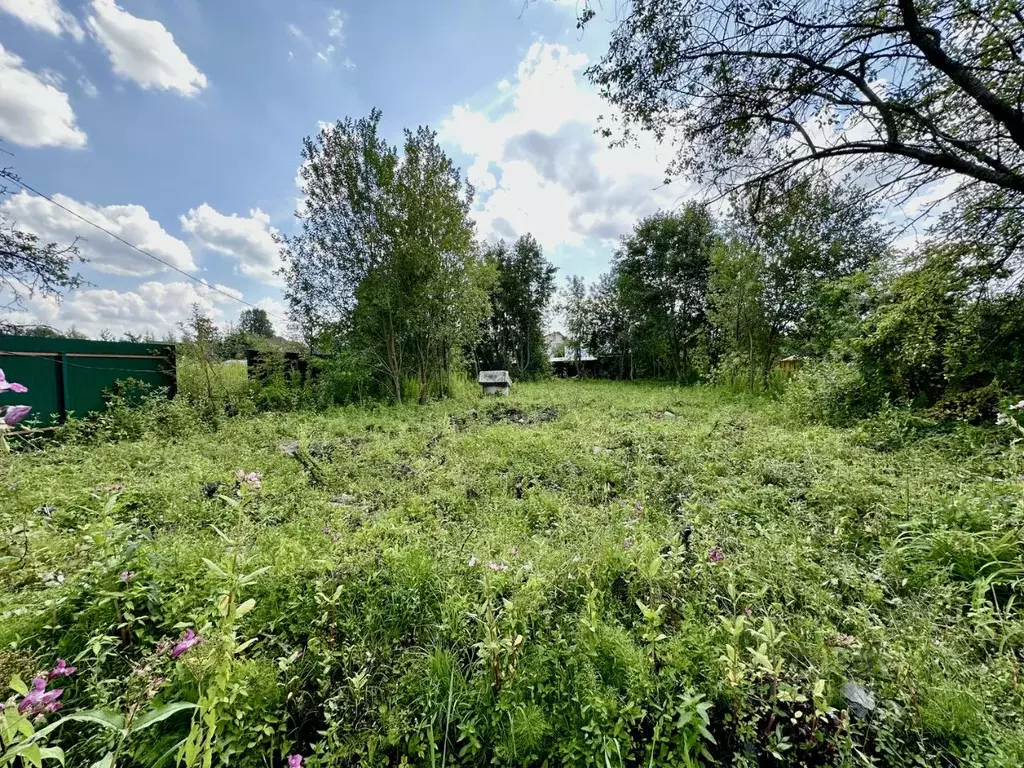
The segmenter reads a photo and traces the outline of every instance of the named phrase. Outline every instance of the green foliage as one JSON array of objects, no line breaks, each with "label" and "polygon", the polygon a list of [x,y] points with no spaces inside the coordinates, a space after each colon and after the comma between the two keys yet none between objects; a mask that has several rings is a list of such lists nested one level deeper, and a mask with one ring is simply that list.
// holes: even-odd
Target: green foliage
[{"label": "green foliage", "polygon": [[[65,709],[32,726],[37,734],[68,714],[149,725],[130,734],[97,722],[69,719],[40,743],[65,750],[68,765],[90,765],[115,752],[119,768],[165,765],[281,766],[288,754],[303,754],[310,768],[329,765],[838,765],[1016,765],[1024,754],[1024,705],[1019,688],[1024,563],[1018,510],[1024,459],[1009,430],[960,426],[942,433],[900,408],[853,428],[803,427],[779,418],[771,401],[717,391],[616,383],[521,384],[498,406],[467,387],[456,399],[420,406],[326,408],[222,419],[218,430],[142,431],[139,439],[46,445],[0,458],[0,676],[26,678],[66,657],[80,672],[63,682]],[[870,689],[878,704],[870,719],[849,718],[840,689],[851,678]],[[188,627],[205,640],[176,661],[166,654]],[[155,678],[165,678],[152,700],[145,693]]]},{"label": "green foliage", "polygon": [[485,259],[493,265],[497,275],[490,292],[491,313],[477,351],[478,363],[482,369],[510,370],[515,381],[534,379],[548,371],[548,358],[544,336],[543,322],[550,301],[555,291],[555,267],[545,260],[541,247],[531,235],[523,235],[509,248],[503,240],[486,252]]},{"label": "green foliage", "polygon": [[495,277],[494,269],[478,258],[471,219],[472,188],[462,180],[458,169],[440,148],[435,133],[426,128],[406,132],[401,153],[377,135],[381,113],[375,110],[365,119],[340,121],[304,142],[302,175],[307,198],[300,215],[302,234],[285,241],[287,294],[294,318],[303,326],[310,341],[327,331],[369,362],[380,387],[401,403],[408,379],[416,379],[415,389],[421,402],[446,393],[451,373],[460,367],[462,351],[474,347],[489,312],[488,293]]},{"label": "green foliage", "polygon": [[799,370],[787,384],[785,390],[785,402],[794,415],[808,423],[819,423],[834,426],[848,426],[875,413],[883,402],[884,396],[880,387],[867,381],[861,368],[855,364],[832,360],[810,364]]}]

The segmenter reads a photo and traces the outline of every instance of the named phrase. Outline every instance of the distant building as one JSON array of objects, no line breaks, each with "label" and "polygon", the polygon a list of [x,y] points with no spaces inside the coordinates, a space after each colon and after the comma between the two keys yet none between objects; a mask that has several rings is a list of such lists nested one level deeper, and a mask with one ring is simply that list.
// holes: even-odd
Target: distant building
[{"label": "distant building", "polygon": [[558,331],[554,331],[545,335],[545,340],[549,356],[553,358],[562,356],[565,352],[565,347],[567,339],[565,335]]}]

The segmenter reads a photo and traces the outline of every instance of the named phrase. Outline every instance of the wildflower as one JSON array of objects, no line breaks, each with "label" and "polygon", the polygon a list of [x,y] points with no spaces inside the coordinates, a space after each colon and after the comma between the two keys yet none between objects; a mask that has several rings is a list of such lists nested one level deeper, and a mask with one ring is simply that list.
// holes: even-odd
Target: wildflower
[{"label": "wildflower", "polygon": [[63,658],[58,658],[55,667],[48,673],[48,679],[53,679],[59,677],[69,677],[73,675],[77,672],[77,668],[68,664]]},{"label": "wildflower", "polygon": [[748,617],[752,616],[753,610],[752,612],[752,608],[748,606],[744,610],[744,615]]},{"label": "wildflower", "polygon": [[302,768],[303,756],[299,754],[293,754],[288,756],[287,760],[288,768]]},{"label": "wildflower", "polygon": [[634,543],[631,538],[626,538],[623,544],[623,550],[629,550],[633,548]]},{"label": "wildflower", "polygon": [[710,549],[708,553],[708,558],[709,562],[714,563],[718,563],[722,562],[725,558],[725,553],[717,546]]},{"label": "wildflower", "polygon": [[2,369],[0,369],[0,393],[11,391],[20,394],[26,393],[29,390],[24,385],[12,382],[8,382]]},{"label": "wildflower", "polygon": [[487,563],[487,568],[491,570],[491,571],[500,572],[506,571],[508,567],[505,563],[497,563],[492,561]]},{"label": "wildflower", "polygon": [[1002,426],[1006,425],[1010,423],[1010,419],[1003,413],[997,414],[995,425]]},{"label": "wildflower", "polygon": [[133,571],[126,570],[121,572],[120,578],[123,582],[127,582],[133,580],[135,575]]},{"label": "wildflower", "polygon": [[46,691],[47,679],[42,677],[37,677],[33,679],[32,688],[18,705],[18,712],[33,717],[44,712],[56,712],[61,706],[57,701],[63,693],[63,689],[55,689],[51,691]]},{"label": "wildflower", "polygon": [[476,556],[472,556],[467,563],[468,567],[473,568],[479,565],[480,561]]},{"label": "wildflower", "polygon": [[6,408],[3,418],[3,423],[9,427],[14,427],[26,418],[32,409],[30,406],[22,405],[11,405]]},{"label": "wildflower", "polygon": [[189,627],[185,632],[182,638],[173,648],[171,652],[171,658],[176,659],[188,651],[194,646],[203,642],[203,638],[197,636],[193,630]]},{"label": "wildflower", "polygon": [[329,536],[332,540],[336,542],[340,540],[341,536],[338,532],[333,530],[329,527],[324,527],[322,532],[325,536]]},{"label": "wildflower", "polygon": [[249,472],[239,469],[234,472],[234,476],[239,485],[243,483],[252,491],[257,491],[261,490],[262,485],[261,481],[262,477],[259,473],[253,472]]},{"label": "wildflower", "polygon": [[1021,401],[1009,406],[1009,410],[1020,410],[1024,409],[1024,400]]},{"label": "wildflower", "polygon": [[635,504],[635,508],[637,513],[639,514],[643,512],[644,506],[640,501],[636,501]]}]

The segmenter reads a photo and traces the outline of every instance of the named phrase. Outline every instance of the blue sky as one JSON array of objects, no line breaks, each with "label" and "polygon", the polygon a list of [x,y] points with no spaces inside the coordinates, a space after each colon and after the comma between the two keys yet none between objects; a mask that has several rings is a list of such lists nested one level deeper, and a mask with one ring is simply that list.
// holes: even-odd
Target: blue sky
[{"label": "blue sky", "polygon": [[[584,80],[583,69],[603,51],[612,20],[602,17],[582,36],[576,31],[574,0],[465,0],[416,1],[200,0],[0,0],[0,145],[14,156],[6,160],[27,183],[207,283],[271,310],[278,322],[283,306],[271,231],[291,231],[298,190],[296,176],[302,138],[323,122],[382,108],[385,134],[397,143],[403,127],[430,124],[478,189],[476,217],[481,240],[533,232],[561,272],[595,277],[605,269],[615,241],[641,215],[679,202],[686,189],[658,188],[668,156],[648,139],[632,149],[610,150],[593,135],[597,115],[611,112]],[[21,227],[62,243],[80,235],[89,263],[81,270],[90,283],[59,304],[32,299],[20,319],[98,334],[100,330],[167,332],[198,302],[220,322],[231,322],[245,306],[143,258],[41,199],[13,193],[2,203],[3,213]]]}]

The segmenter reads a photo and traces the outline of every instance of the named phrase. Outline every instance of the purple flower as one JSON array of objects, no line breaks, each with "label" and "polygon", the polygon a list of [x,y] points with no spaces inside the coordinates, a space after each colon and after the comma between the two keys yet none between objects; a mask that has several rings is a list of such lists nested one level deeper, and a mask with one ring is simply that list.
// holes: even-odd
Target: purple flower
[{"label": "purple flower", "polygon": [[182,638],[173,648],[171,652],[171,658],[176,659],[188,651],[194,646],[203,642],[203,638],[199,637],[191,628],[187,628]]},{"label": "purple flower", "polygon": [[13,405],[7,407],[4,414],[3,421],[8,427],[14,427],[26,418],[32,409],[30,406],[22,405]]},{"label": "purple flower", "polygon": [[626,550],[630,550],[634,544],[633,540],[630,538],[626,538],[623,544],[623,548]]},{"label": "purple flower", "polygon": [[505,563],[497,563],[492,561],[487,563],[487,568],[491,570],[491,571],[500,572],[506,571],[508,567]]},{"label": "purple flower", "polygon": [[725,558],[725,554],[718,546],[711,548],[708,552],[708,558],[709,562],[714,563],[718,563],[722,562]]},{"label": "purple flower", "polygon": [[77,672],[77,668],[68,664],[64,659],[58,658],[55,667],[49,672],[48,679],[53,679],[59,677],[69,677],[73,675]]},{"label": "purple flower", "polygon": [[287,760],[288,768],[302,768],[303,756],[299,754],[293,754],[288,756]]},{"label": "purple flower", "polygon": [[635,504],[635,508],[637,513],[642,513],[644,508],[644,505],[639,501],[638,500]]},{"label": "purple flower", "polygon": [[61,707],[57,701],[63,693],[63,689],[55,689],[51,691],[46,691],[47,679],[42,677],[35,677],[33,681],[32,688],[18,705],[18,710],[20,714],[28,713],[29,717],[33,717],[44,712],[55,712]]},{"label": "purple flower", "polygon": [[27,387],[21,384],[7,381],[6,377],[2,369],[0,369],[0,393],[10,391],[21,394],[28,391]]},{"label": "purple flower", "polygon": [[126,570],[121,572],[120,577],[121,581],[127,582],[133,580],[135,575],[133,571]]}]

